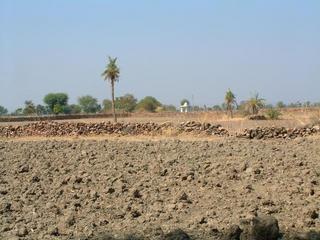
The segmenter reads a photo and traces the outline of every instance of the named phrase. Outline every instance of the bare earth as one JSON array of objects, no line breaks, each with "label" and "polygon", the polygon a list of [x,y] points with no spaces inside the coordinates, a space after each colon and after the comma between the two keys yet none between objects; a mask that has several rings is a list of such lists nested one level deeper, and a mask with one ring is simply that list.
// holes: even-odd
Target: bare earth
[{"label": "bare earth", "polygon": [[257,213],[266,213],[277,217],[282,232],[294,230],[303,231],[320,228],[319,210],[320,182],[320,137],[310,137],[293,140],[280,140],[254,141],[231,138],[222,138],[211,140],[200,139],[196,140],[160,139],[97,139],[59,140],[51,139],[0,141],[0,239],[92,239],[102,233],[109,233],[120,236],[127,234],[133,234],[146,237],[179,228],[198,239],[214,239],[215,229],[220,231]]}]

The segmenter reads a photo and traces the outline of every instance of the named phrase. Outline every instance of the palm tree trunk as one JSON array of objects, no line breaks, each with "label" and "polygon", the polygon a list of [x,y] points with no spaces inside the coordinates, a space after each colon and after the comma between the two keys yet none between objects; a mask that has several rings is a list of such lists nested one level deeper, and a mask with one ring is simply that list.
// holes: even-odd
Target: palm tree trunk
[{"label": "palm tree trunk", "polygon": [[228,114],[230,118],[233,118],[232,106],[228,103],[227,106],[227,111],[230,113]]},{"label": "palm tree trunk", "polygon": [[111,81],[111,87],[112,101],[112,110],[113,114],[114,122],[117,122],[117,119],[115,109],[115,105],[114,90],[114,81]]}]

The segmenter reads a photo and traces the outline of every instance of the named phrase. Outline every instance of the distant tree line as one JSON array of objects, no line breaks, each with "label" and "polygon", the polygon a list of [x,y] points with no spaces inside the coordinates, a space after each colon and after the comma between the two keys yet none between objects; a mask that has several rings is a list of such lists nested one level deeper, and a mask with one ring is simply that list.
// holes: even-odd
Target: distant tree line
[{"label": "distant tree line", "polygon": [[[69,96],[65,93],[48,93],[43,99],[43,104],[34,104],[32,100],[26,100],[23,106],[10,113],[5,107],[0,105],[0,116],[7,115],[21,116],[22,115],[46,115],[69,114],[92,114],[108,112],[112,112],[112,100],[108,99],[103,100],[100,104],[96,97],[85,95],[78,98],[76,104],[69,104]],[[191,106],[191,111],[225,111],[231,117],[233,117],[233,111],[239,111],[246,115],[258,114],[260,109],[276,109],[310,107],[320,107],[320,103],[304,102],[298,102],[286,104],[284,102],[280,101],[273,105],[271,104],[267,104],[263,98],[260,98],[258,94],[256,94],[247,100],[237,103],[235,94],[230,89],[226,92],[225,101],[221,104],[210,107],[204,106]],[[163,104],[153,96],[147,96],[139,100],[132,94],[126,94],[115,98],[115,110],[119,112],[161,112],[165,111],[170,112],[174,112],[178,109],[173,105],[167,105]],[[179,105],[184,105],[185,101],[189,106],[191,102],[187,99],[182,99]]]},{"label": "distant tree line", "polygon": [[[24,106],[18,108],[11,113],[4,107],[0,105],[0,115],[11,115],[15,116],[30,115],[47,115],[70,114],[94,114],[99,113],[112,112],[112,100],[106,99],[100,104],[98,100],[90,95],[86,95],[79,97],[76,104],[69,104],[69,96],[65,93],[48,93],[43,99],[43,104],[34,104],[32,100],[27,100],[24,102]],[[123,112],[151,112],[172,111],[176,111],[176,107],[172,105],[166,105],[162,103],[154,97],[150,96],[147,96],[138,101],[133,94],[127,94],[115,98],[115,110]]]}]

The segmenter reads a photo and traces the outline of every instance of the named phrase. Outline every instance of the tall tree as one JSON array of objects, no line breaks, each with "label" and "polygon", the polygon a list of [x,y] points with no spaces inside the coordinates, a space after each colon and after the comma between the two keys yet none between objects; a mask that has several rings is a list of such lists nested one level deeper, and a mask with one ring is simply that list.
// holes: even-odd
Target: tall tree
[{"label": "tall tree", "polygon": [[23,114],[26,115],[31,115],[36,114],[37,110],[36,112],[36,108],[34,104],[31,100],[26,100],[25,102],[25,106],[23,110]]},{"label": "tall tree", "polygon": [[257,93],[247,101],[246,104],[247,111],[251,114],[258,114],[259,110],[265,105],[265,100],[262,98],[260,98],[258,93]]},{"label": "tall tree", "polygon": [[228,90],[226,93],[225,98],[226,110],[230,113],[230,117],[233,118],[233,109],[236,104],[236,98],[233,92],[229,89]]},{"label": "tall tree", "polygon": [[104,80],[108,80],[109,81],[111,85],[112,105],[112,109],[114,121],[117,122],[117,118],[115,110],[115,103],[114,88],[115,82],[119,81],[120,70],[116,63],[117,59],[118,58],[113,58],[109,57],[108,59],[109,61],[103,73],[102,72],[102,77],[104,77]]}]

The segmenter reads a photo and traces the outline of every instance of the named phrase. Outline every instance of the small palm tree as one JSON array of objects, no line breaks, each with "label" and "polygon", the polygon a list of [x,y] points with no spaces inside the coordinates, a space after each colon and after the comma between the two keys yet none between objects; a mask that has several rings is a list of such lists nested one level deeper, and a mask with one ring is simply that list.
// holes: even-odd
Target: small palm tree
[{"label": "small palm tree", "polygon": [[236,98],[233,92],[229,89],[228,89],[227,93],[226,91],[225,100],[226,108],[229,113],[230,113],[230,117],[233,118],[233,107],[237,104],[236,102]]},{"label": "small palm tree", "polygon": [[257,93],[246,102],[246,106],[247,110],[250,114],[258,114],[259,110],[263,107],[265,103],[264,104],[265,100],[262,98],[260,98],[258,93]]},{"label": "small palm tree", "polygon": [[115,82],[118,82],[119,80],[120,70],[116,63],[117,59],[118,58],[114,58],[108,57],[109,61],[103,73],[102,72],[102,77],[104,77],[104,80],[108,80],[109,81],[111,85],[112,105],[112,109],[114,121],[117,122],[117,119],[115,111],[115,105],[114,88]]}]

